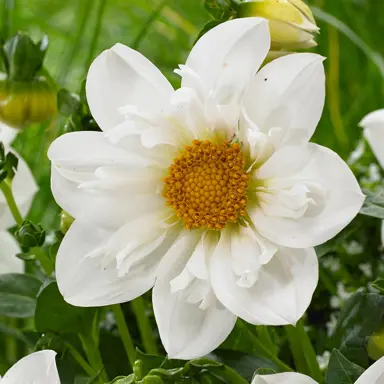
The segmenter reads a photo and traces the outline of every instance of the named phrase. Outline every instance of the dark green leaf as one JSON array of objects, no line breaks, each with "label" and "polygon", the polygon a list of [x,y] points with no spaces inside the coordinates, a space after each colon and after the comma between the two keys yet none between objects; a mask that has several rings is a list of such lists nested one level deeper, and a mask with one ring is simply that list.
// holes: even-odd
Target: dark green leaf
[{"label": "dark green leaf", "polygon": [[31,317],[34,315],[36,304],[36,297],[40,288],[41,284],[39,280],[32,276],[21,274],[4,274],[0,276],[0,316],[5,316],[19,318],[24,318]]},{"label": "dark green leaf", "polygon": [[378,294],[361,292],[357,292],[351,296],[344,306],[339,317],[334,339],[334,347],[340,346],[340,352],[349,360],[363,367],[367,367],[369,363],[366,347],[367,341],[370,335],[378,330],[384,318],[384,297]]},{"label": "dark green leaf", "polygon": [[265,358],[260,357],[251,355],[246,353],[237,351],[229,350],[217,349],[213,354],[218,361],[223,363],[230,367],[240,374],[243,377],[250,382],[254,374],[255,370],[260,369],[265,369],[272,370],[278,372],[279,370],[277,366],[271,361]]},{"label": "dark green leaf", "polygon": [[378,278],[380,279],[375,280],[372,285],[373,287],[374,288],[378,290],[382,294],[384,294],[384,279],[382,278]]},{"label": "dark green leaf", "polygon": [[363,368],[351,362],[338,351],[339,350],[334,349],[330,359],[326,376],[326,384],[347,384],[354,383],[361,375],[364,371]]},{"label": "dark green leaf", "polygon": [[220,20],[211,20],[204,25],[199,32],[199,33],[195,40],[194,44],[206,33],[218,25],[222,23],[222,21]]},{"label": "dark green leaf", "polygon": [[73,306],[65,302],[59,291],[56,282],[50,282],[38,295],[35,318],[35,322],[36,330],[40,332],[48,332],[48,331],[60,333],[79,332],[90,329],[92,320],[95,313],[95,308],[82,308]]},{"label": "dark green leaf", "polygon": [[383,219],[384,219],[384,192],[382,191],[377,194],[372,194],[368,192],[368,194],[360,211],[360,215],[361,214],[378,218]]},{"label": "dark green leaf", "polygon": [[267,375],[276,374],[277,372],[275,370],[267,368],[260,368],[256,370],[255,374],[260,375]]}]

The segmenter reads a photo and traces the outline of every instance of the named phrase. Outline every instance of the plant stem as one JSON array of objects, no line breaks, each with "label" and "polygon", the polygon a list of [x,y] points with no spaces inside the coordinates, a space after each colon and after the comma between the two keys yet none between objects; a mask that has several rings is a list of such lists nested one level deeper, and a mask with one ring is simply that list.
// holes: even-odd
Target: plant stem
[{"label": "plant stem", "polygon": [[117,326],[129,361],[132,368],[133,368],[135,360],[135,350],[130,333],[127,326],[125,319],[124,314],[120,305],[121,304],[116,304],[111,307],[114,314]]},{"label": "plant stem", "polygon": [[72,356],[76,361],[90,377],[93,377],[97,375],[97,373],[91,366],[82,356],[70,343],[65,341],[65,344],[68,350]]},{"label": "plant stem", "polygon": [[99,35],[101,30],[102,22],[103,15],[106,7],[106,0],[99,0],[99,6],[97,10],[96,23],[92,39],[90,46],[89,53],[85,64],[86,68],[86,72],[88,69],[91,64],[95,51]]},{"label": "plant stem", "polygon": [[141,42],[146,35],[153,22],[155,21],[160,14],[164,7],[168,1],[169,0],[162,0],[157,6],[150,15],[149,17],[144,23],[142,27],[139,32],[130,45],[131,48],[137,50]]},{"label": "plant stem", "polygon": [[100,372],[99,378],[101,383],[105,383],[109,381],[104,366],[100,353],[99,349],[94,340],[90,334],[81,333],[83,334],[79,334],[79,337],[88,360],[94,371],[98,373]]},{"label": "plant stem", "polygon": [[280,368],[282,372],[291,372],[294,370],[282,361],[265,347],[256,337],[252,340],[253,345],[266,357],[272,361]]},{"label": "plant stem", "polygon": [[150,322],[145,312],[145,308],[144,301],[142,297],[138,297],[131,303],[137,322],[144,347],[147,353],[152,354],[158,354],[159,352],[155,341],[153,337],[153,334]]},{"label": "plant stem", "polygon": [[16,202],[13,195],[12,186],[12,182],[7,179],[6,179],[1,182],[0,183],[0,188],[4,195],[11,212],[16,222],[19,227],[23,224],[23,219]]},{"label": "plant stem", "polygon": [[308,372],[307,365],[303,352],[302,348],[300,343],[298,343],[296,330],[295,329],[292,325],[288,325],[284,327],[284,328],[293,357],[295,365],[297,372],[302,373],[306,373]]},{"label": "plant stem", "polygon": [[309,374],[312,378],[318,382],[323,382],[323,377],[319,365],[316,358],[316,354],[310,339],[307,333],[304,328],[304,323],[301,318],[294,329],[295,331],[295,335],[296,343],[299,342],[301,347],[307,368],[306,374]]}]

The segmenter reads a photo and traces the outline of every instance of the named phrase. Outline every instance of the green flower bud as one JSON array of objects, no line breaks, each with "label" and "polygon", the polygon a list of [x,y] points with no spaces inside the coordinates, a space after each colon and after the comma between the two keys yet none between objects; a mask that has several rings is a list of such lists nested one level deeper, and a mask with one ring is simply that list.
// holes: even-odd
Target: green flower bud
[{"label": "green flower bud", "polygon": [[374,360],[378,360],[382,357],[384,356],[384,326],[382,329],[377,332],[373,333],[369,338],[367,346],[367,351],[370,358]]},{"label": "green flower bud", "polygon": [[254,16],[268,19],[271,33],[271,51],[304,49],[316,46],[313,34],[319,31],[312,13],[309,7],[301,0],[259,0],[257,1],[249,0],[240,4],[239,13],[239,17],[249,17]]},{"label": "green flower bud", "polygon": [[56,114],[57,110],[56,101],[56,91],[54,83],[48,74],[43,68],[43,62],[48,44],[47,37],[40,42],[35,44],[28,35],[20,33],[7,41],[1,48],[2,51],[3,65],[5,72],[0,73],[0,120],[13,127],[20,129],[32,123],[37,123],[46,120]]},{"label": "green flower bud", "polygon": [[15,237],[18,241],[22,247],[30,248],[43,246],[46,234],[44,229],[39,225],[32,222],[28,220],[24,220],[22,225],[15,233]]},{"label": "green flower bud", "polygon": [[69,229],[74,221],[74,218],[67,213],[67,212],[63,210],[60,214],[60,229],[63,234],[66,234]]}]

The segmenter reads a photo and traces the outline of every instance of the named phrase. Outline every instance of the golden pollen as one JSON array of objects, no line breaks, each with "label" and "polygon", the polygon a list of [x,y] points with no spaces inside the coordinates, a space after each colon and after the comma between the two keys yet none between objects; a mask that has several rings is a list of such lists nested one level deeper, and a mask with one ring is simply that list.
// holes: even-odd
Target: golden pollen
[{"label": "golden pollen", "polygon": [[248,185],[248,176],[244,168],[246,162],[238,144],[231,144],[225,141],[215,144],[207,140],[203,141],[194,140],[191,146],[186,146],[184,150],[174,161],[168,170],[168,175],[164,180],[165,184],[164,195],[168,205],[174,209],[179,217],[183,219],[186,229],[201,228],[221,230],[230,222],[236,222],[240,216],[244,216],[247,202],[246,192]]}]

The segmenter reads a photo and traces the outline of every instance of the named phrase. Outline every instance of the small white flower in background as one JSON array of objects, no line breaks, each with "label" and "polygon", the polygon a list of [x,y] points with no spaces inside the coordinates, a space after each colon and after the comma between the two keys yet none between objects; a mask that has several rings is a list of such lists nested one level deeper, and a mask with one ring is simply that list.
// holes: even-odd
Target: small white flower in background
[{"label": "small white flower in background", "polygon": [[186,62],[176,72],[182,76],[182,87],[175,91],[158,69],[138,52],[119,44],[104,52],[93,62],[88,74],[86,90],[92,114],[104,132],[79,132],[62,135],[51,145],[48,155],[52,162],[52,190],[58,204],[75,219],[64,239],[57,255],[56,274],[60,291],[69,303],[80,306],[101,306],[132,300],[154,286],[153,297],[154,310],[162,341],[170,357],[188,359],[205,355],[221,344],[231,331],[238,316],[251,323],[270,325],[295,324],[308,307],[318,281],[318,261],[313,247],[332,238],[354,218],[363,203],[364,197],[354,176],[346,164],[331,150],[308,142],[314,132],[322,113],[325,94],[323,58],[314,54],[293,54],[274,61],[257,72],[271,47],[268,23],[260,18],[244,18],[226,22],[209,31],[195,45]]},{"label": "small white flower in background", "polygon": [[19,361],[6,373],[4,377],[0,379],[1,384],[60,384],[60,380],[56,365],[55,359],[56,353],[50,350],[46,350],[33,353],[25,357]]},{"label": "small white flower in background", "polygon": [[359,268],[368,279],[372,278],[373,274],[372,269],[372,264],[370,263],[363,263],[359,265]]},{"label": "small white flower in background", "polygon": [[15,255],[21,252],[19,245],[12,235],[7,232],[0,232],[0,274],[11,273],[23,273],[24,269],[24,264],[22,260],[17,258]]},{"label": "small white flower in background", "polygon": [[[38,187],[30,170],[27,164],[17,152],[10,148],[10,146],[17,133],[17,131],[0,122],[0,141],[4,144],[6,153],[11,150],[19,159],[18,168],[12,183],[12,187],[15,199],[18,206],[23,217],[27,214],[32,204],[35,195],[38,189]],[[0,190],[0,230],[5,230],[15,224],[15,222],[4,196]]]},{"label": "small white flower in background", "polygon": [[[302,374],[289,372],[290,373],[284,373],[268,375],[256,375],[253,380],[251,384],[316,384],[318,383],[308,376]],[[367,369],[358,379],[355,384],[384,384],[384,357],[383,357]]]},{"label": "small white flower in background", "polygon": [[321,370],[325,370],[328,366],[331,354],[330,351],[324,351],[323,355],[316,356],[317,361]]},{"label": "small white flower in background", "polygon": [[327,335],[328,337],[332,337],[333,336],[337,326],[338,322],[338,317],[335,313],[331,313],[330,318],[330,319],[326,324],[327,331]]},{"label": "small white flower in background", "polygon": [[345,290],[345,286],[340,282],[338,282],[337,285],[337,292],[338,296],[332,296],[330,302],[330,306],[335,309],[337,309],[341,307],[346,300],[353,294]]},{"label": "small white flower in background", "polygon": [[[360,122],[360,126],[364,129],[364,135],[372,149],[373,152],[382,168],[384,169],[384,109],[381,109],[370,113]],[[382,244],[384,244],[384,220],[382,224],[381,236]]]}]

